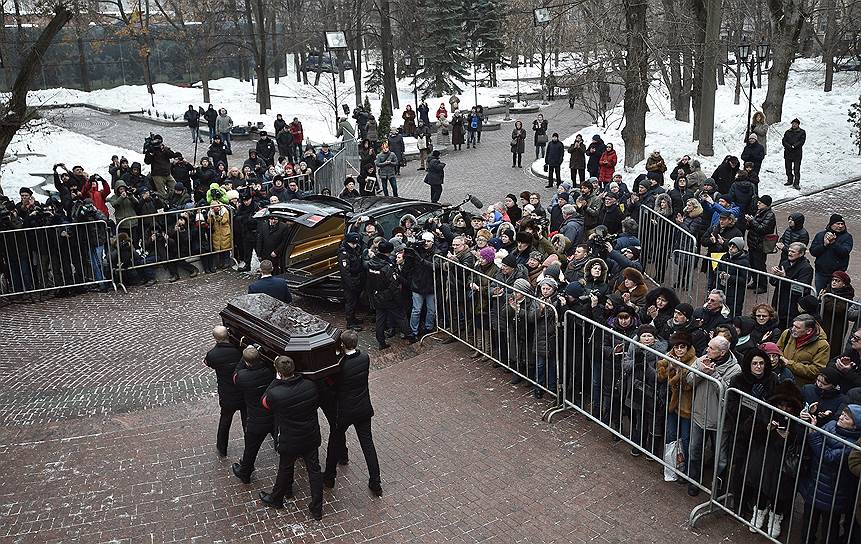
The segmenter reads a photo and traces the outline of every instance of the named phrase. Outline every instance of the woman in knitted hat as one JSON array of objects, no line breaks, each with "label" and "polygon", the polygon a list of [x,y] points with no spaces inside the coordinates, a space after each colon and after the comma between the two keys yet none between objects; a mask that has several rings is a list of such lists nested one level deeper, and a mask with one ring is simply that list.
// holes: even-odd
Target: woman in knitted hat
[{"label": "woman in knitted hat", "polygon": [[[631,420],[631,440],[647,451],[663,457],[666,389],[664,385],[656,381],[656,367],[659,355],[667,352],[667,343],[657,336],[657,331],[652,324],[644,324],[638,328],[635,340],[651,349],[645,349],[634,343],[629,345],[622,362],[622,367],[625,378],[625,413],[629,413]],[[631,455],[640,456],[638,447],[631,447]]]},{"label": "woman in knitted hat", "polygon": [[477,334],[476,343],[477,348],[471,356],[475,358],[484,353],[491,353],[491,343],[488,334],[491,328],[490,324],[492,295],[491,288],[499,270],[495,262],[496,252],[492,247],[486,245],[477,251],[477,256],[473,269],[477,272],[468,276],[467,280],[471,295],[466,309],[472,312]]},{"label": "woman in knitted hat", "polygon": [[[666,423],[664,459],[668,465],[675,465],[682,474],[687,473],[693,386],[685,378],[688,372],[687,366],[693,366],[697,356],[692,343],[691,335],[686,332],[678,332],[671,334],[668,343],[670,347],[666,358],[659,360],[656,364],[657,382],[666,383],[670,389]],[[666,482],[677,480],[675,472],[664,470]],[[678,439],[679,445],[673,445]]]},{"label": "woman in knitted hat", "polygon": [[539,276],[543,273],[544,269],[543,263],[544,259],[540,251],[530,251],[526,265],[528,273],[528,278],[531,285],[537,286]]},{"label": "woman in knitted hat", "polygon": [[759,349],[768,354],[772,365],[772,371],[777,378],[777,383],[789,382],[793,384],[795,383],[795,376],[784,364],[780,347],[775,342],[766,342],[759,345]]},{"label": "woman in knitted hat", "polygon": [[545,277],[538,284],[538,295],[540,302],[536,302],[531,305],[529,316],[533,323],[536,374],[536,385],[533,390],[533,396],[538,399],[542,398],[544,390],[556,393],[557,328],[558,320],[564,313],[564,308],[558,297],[558,283],[554,278]]},{"label": "woman in knitted hat", "polygon": [[605,261],[597,257],[587,260],[583,269],[584,278],[580,281],[587,293],[597,292],[598,294],[606,296],[610,291],[610,286],[607,280],[608,271],[608,267]]},{"label": "woman in knitted hat", "polygon": [[829,285],[820,291],[819,297],[822,301],[822,327],[830,342],[830,358],[837,357],[842,351],[847,331],[851,329],[847,314],[848,308],[855,295],[850,276],[845,271],[836,271],[832,273]]},{"label": "woman in knitted hat", "polygon": [[523,278],[519,278],[513,282],[513,289],[509,291],[506,305],[504,309],[507,327],[506,335],[507,339],[507,364],[515,373],[510,383],[514,385],[522,382],[522,376],[531,376],[530,354],[534,340],[532,335],[534,331],[530,325],[529,314],[534,299],[526,296],[532,294],[532,287],[528,280]]},{"label": "woman in knitted hat", "polygon": [[616,288],[616,292],[620,293],[626,301],[637,306],[638,308],[642,308],[645,304],[645,298],[648,292],[642,273],[632,267],[626,267],[622,272],[623,279]]}]

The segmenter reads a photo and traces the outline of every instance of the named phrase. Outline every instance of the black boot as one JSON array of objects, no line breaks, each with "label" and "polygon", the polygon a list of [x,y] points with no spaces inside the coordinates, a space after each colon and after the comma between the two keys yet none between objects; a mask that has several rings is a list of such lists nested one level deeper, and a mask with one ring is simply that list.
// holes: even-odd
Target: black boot
[{"label": "black boot", "polygon": [[788,180],[785,184],[784,182],[784,186],[791,186],[793,185],[793,181],[792,180]]},{"label": "black boot", "polygon": [[794,189],[799,190],[800,190],[800,182],[796,180],[792,186]]}]

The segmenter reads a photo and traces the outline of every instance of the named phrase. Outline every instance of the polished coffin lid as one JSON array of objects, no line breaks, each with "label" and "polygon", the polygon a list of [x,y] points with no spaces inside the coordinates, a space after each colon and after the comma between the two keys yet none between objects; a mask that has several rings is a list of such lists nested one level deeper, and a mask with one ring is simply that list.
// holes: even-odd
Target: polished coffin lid
[{"label": "polished coffin lid", "polygon": [[223,323],[229,330],[232,341],[241,347],[256,343],[260,344],[262,356],[270,361],[279,355],[288,355],[294,360],[298,372],[310,378],[321,378],[338,371],[338,357],[335,350],[339,330],[327,322],[294,306],[286,304],[266,294],[245,294],[232,299],[220,313]]}]

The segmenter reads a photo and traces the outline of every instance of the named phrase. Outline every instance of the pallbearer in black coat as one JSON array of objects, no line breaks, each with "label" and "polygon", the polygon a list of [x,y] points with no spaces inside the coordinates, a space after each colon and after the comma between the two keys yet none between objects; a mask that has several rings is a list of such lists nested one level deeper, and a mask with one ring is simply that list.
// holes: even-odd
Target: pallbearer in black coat
[{"label": "pallbearer in black coat", "polygon": [[369,477],[368,486],[377,497],[382,495],[379,464],[371,432],[371,419],[374,414],[369,392],[368,382],[370,363],[368,355],[357,350],[358,336],[354,330],[343,331],[340,337],[344,357],[341,362],[340,373],[335,377],[338,404],[337,415],[337,428],[330,432],[324,478],[325,485],[330,488],[334,487],[340,451],[345,448],[346,440],[345,434],[350,425],[354,426],[368,467]]},{"label": "pallbearer in black coat", "polygon": [[217,387],[220,409],[220,416],[217,434],[217,451],[221,457],[226,457],[230,427],[236,411],[240,412],[243,430],[246,425],[246,411],[245,402],[241,392],[233,382],[233,375],[239,362],[242,358],[242,352],[230,342],[228,329],[223,326],[215,326],[212,332],[216,344],[205,356],[204,363],[215,370],[217,377]]},{"label": "pallbearer in black coat", "polygon": [[233,377],[233,382],[241,392],[245,402],[247,413],[247,419],[245,433],[245,447],[242,459],[239,463],[234,463],[232,467],[234,474],[244,483],[250,483],[257,455],[266,435],[273,433],[273,421],[272,414],[261,405],[261,398],[275,376],[272,367],[260,357],[258,350],[253,345],[244,349],[242,355],[242,362],[238,365]]}]

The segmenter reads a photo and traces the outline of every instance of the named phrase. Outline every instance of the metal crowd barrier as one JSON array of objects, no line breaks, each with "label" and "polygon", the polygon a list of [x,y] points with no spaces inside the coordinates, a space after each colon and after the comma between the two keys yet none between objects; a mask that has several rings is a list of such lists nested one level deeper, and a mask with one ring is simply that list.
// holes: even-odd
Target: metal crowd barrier
[{"label": "metal crowd barrier", "polygon": [[[712,289],[720,289],[726,294],[726,305],[729,309],[731,316],[750,315],[750,309],[759,304],[768,304],[776,311],[781,329],[786,329],[791,324],[790,319],[798,315],[797,302],[802,296],[815,294],[814,286],[725,261],[681,250],[673,250],[672,257],[674,272],[672,285],[667,285],[675,290],[681,301],[690,303],[695,307],[701,305],[704,299]],[[747,288],[748,280],[765,288],[765,292],[758,292]],[[708,270],[704,273],[699,272],[704,266]]]},{"label": "metal crowd barrier", "polygon": [[[300,174],[287,177],[282,177],[284,184],[285,189],[290,181],[296,181],[301,191],[315,194],[315,190],[314,177],[312,173]],[[265,181],[260,184],[263,191],[268,192],[275,182],[271,181]]]},{"label": "metal crowd barrier", "polygon": [[[861,446],[845,437],[822,429],[824,414],[816,426],[780,408],[791,409],[785,395],[780,399],[773,397],[777,406],[769,405],[766,401],[734,388],[727,388],[722,404],[727,422],[722,438],[729,458],[722,489],[713,488],[709,501],[693,509],[690,519],[692,527],[707,513],[722,511],[774,542],[855,542],[860,532],[853,515],[859,506],[859,479],[849,470],[848,455],[861,456]],[[830,414],[829,419],[837,419],[840,414]]]},{"label": "metal crowd barrier", "polygon": [[314,192],[319,195],[324,188],[328,188],[331,194],[338,195],[343,187],[343,183],[347,175],[345,150],[341,149],[331,158],[318,167],[314,172]]},{"label": "metal crowd barrier", "polygon": [[556,306],[441,255],[435,255],[433,262],[437,328],[472,348],[532,384],[536,388],[556,396],[557,392],[556,384],[560,366],[558,354],[560,321]]},{"label": "metal crowd barrier", "polygon": [[650,346],[569,309],[564,316],[564,351],[562,376],[563,406],[555,411],[573,408],[664,467],[664,479],[670,481],[682,479],[708,492],[715,479],[717,464],[709,474],[706,470],[706,441],[694,452],[690,444],[691,417],[684,417],[688,406],[704,406],[693,418],[713,434],[720,436],[722,424],[719,402],[726,384],[668,355],[669,349],[658,339]]},{"label": "metal crowd barrier", "polygon": [[5,280],[0,296],[7,296],[100,284],[113,284],[113,269],[110,252],[106,251],[110,238],[107,222],[103,220],[92,221],[0,231],[0,268]]},{"label": "metal crowd barrier", "polygon": [[861,302],[847,299],[827,292],[821,294],[820,299],[821,303],[820,312],[822,319],[822,327],[826,333],[831,347],[830,358],[838,357],[847,346],[849,335],[861,326]]},{"label": "metal crowd barrier", "polygon": [[676,250],[682,250],[693,254],[697,253],[699,246],[695,237],[679,225],[650,208],[645,206],[640,207],[638,238],[641,243],[641,262],[644,268],[644,275],[658,285],[664,285],[669,267],[674,264],[688,273],[692,272],[686,265],[690,263],[674,261],[671,263],[667,258]]},{"label": "metal crowd barrier", "polygon": [[[127,271],[162,265],[174,270],[172,263],[199,257],[206,262],[215,255],[229,252],[234,265],[238,264],[232,253],[234,243],[233,236],[233,212],[231,206],[217,204],[208,206],[178,210],[164,211],[159,213],[127,217],[117,223],[117,234],[126,233],[131,238],[131,248],[118,248],[116,261],[118,282],[125,292],[123,276]],[[220,217],[213,209],[217,206],[226,211],[226,229],[230,232],[229,239],[219,239],[213,235]]]},{"label": "metal crowd barrier", "polygon": [[344,152],[344,158],[347,168],[351,173],[350,175],[356,175],[360,173],[361,169],[361,157],[359,151],[359,143],[357,139],[350,139],[344,141],[342,144],[342,148]]}]

